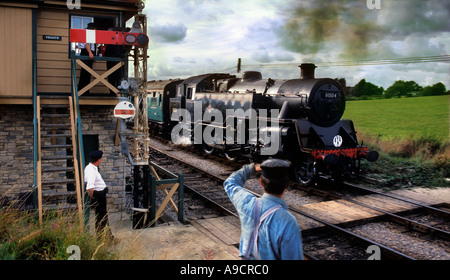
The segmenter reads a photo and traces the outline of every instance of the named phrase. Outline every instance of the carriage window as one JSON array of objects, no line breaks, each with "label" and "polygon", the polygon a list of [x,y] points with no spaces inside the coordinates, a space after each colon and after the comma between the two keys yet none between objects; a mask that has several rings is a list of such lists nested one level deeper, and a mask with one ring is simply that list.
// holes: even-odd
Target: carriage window
[{"label": "carriage window", "polygon": [[151,108],[156,108],[157,106],[157,99],[158,98],[154,97],[152,98],[151,99],[151,105],[150,103]]}]

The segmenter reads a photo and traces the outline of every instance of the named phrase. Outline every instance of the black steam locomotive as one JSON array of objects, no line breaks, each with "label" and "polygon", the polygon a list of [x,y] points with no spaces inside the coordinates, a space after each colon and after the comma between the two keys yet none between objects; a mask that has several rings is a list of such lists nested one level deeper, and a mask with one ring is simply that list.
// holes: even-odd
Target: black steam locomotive
[{"label": "black steam locomotive", "polygon": [[271,157],[287,159],[292,163],[292,175],[295,180],[304,185],[310,185],[320,174],[329,175],[340,181],[359,171],[359,161],[363,158],[372,162],[378,160],[378,153],[358,144],[355,128],[352,121],[341,119],[345,109],[345,99],[343,89],[338,82],[327,78],[315,79],[314,74],[316,66],[312,64],[302,64],[300,79],[284,80],[263,79],[259,72],[244,72],[241,78],[227,74],[207,74],[188,78],[183,80],[153,81],[148,83],[148,117],[151,131],[170,137],[176,142],[197,145],[209,154],[219,152],[229,159],[234,160],[238,157],[248,157],[258,161]]}]

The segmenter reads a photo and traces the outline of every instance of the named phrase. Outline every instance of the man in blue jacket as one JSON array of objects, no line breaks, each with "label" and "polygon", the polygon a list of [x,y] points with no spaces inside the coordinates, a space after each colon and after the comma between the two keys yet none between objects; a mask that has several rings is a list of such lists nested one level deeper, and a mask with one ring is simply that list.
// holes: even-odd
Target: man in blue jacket
[{"label": "man in blue jacket", "polygon": [[[303,255],[301,233],[298,223],[294,216],[288,211],[288,207],[282,198],[284,194],[288,181],[289,162],[277,159],[268,159],[261,164],[251,164],[243,167],[231,175],[224,183],[225,190],[238,212],[241,223],[240,256],[244,259],[287,260],[303,260]],[[246,191],[243,187],[245,182],[253,176],[257,171],[262,171],[260,182],[264,189],[264,194],[260,199]]]}]

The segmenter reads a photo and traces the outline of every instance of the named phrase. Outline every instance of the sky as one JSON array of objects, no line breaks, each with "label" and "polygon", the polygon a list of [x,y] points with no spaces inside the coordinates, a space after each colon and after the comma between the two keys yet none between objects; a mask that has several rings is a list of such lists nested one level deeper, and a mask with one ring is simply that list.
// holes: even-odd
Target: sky
[{"label": "sky", "polygon": [[[239,78],[236,67],[238,58],[242,58],[242,71],[261,71],[263,78],[282,79],[294,79],[300,76],[299,63],[317,63],[316,77],[345,78],[348,86],[353,86],[362,79],[387,88],[397,80],[412,80],[425,87],[441,81],[450,90],[450,61],[421,63],[372,65],[355,65],[355,61],[374,61],[450,55],[450,2],[446,0],[306,0],[146,0],[145,12],[148,23],[149,47],[148,76],[149,80],[181,78],[214,72],[236,74]],[[374,3],[371,10],[367,2]]]}]

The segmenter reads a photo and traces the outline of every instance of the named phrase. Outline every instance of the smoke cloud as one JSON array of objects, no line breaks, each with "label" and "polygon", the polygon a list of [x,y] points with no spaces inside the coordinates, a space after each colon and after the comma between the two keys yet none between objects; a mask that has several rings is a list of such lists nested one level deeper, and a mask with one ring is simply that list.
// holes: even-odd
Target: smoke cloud
[{"label": "smoke cloud", "polygon": [[181,42],[186,36],[187,32],[187,28],[184,24],[180,23],[176,24],[156,25],[152,25],[149,32],[153,38],[154,38],[159,41],[172,43]]},{"label": "smoke cloud", "polygon": [[[399,53],[391,43],[413,38],[431,38],[443,32],[450,32],[450,2],[445,0],[432,0],[428,1],[416,0],[380,0],[382,9],[369,9],[365,0],[310,0],[306,1],[294,1],[289,4],[290,9],[285,11],[285,23],[279,32],[284,48],[314,58],[320,53],[331,51],[340,53],[340,58],[355,59],[373,59],[390,54]],[[449,46],[440,46],[441,54],[445,54]]]}]

